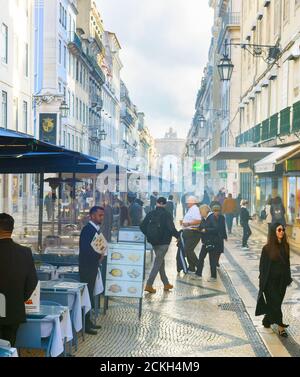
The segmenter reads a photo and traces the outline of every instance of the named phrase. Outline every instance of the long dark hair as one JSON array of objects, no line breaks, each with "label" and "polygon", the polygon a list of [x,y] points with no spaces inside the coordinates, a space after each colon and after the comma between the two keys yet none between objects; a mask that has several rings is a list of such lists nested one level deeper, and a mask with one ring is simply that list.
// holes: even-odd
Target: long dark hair
[{"label": "long dark hair", "polygon": [[281,245],[284,249],[286,258],[289,259],[290,249],[286,234],[285,232],[281,242],[281,244],[278,240],[276,233],[276,229],[280,226],[285,227],[280,223],[276,223],[274,224],[273,224],[270,230],[268,238],[268,241],[265,247],[270,259],[275,260],[283,259],[282,258],[280,251],[281,249]]}]

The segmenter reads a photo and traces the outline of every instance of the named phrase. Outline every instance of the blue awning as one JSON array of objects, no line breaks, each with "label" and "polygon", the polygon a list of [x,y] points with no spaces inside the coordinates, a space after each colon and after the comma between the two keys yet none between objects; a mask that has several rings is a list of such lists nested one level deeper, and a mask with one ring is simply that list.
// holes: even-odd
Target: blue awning
[{"label": "blue awning", "polygon": [[108,168],[107,164],[98,160],[94,157],[90,156],[38,140],[31,136],[6,129],[0,128],[0,174],[15,174],[38,173],[78,173],[99,174]]}]

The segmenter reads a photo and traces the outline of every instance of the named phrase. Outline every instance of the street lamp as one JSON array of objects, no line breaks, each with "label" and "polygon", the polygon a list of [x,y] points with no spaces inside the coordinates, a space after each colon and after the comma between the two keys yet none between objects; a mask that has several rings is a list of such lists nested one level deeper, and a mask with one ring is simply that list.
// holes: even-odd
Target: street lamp
[{"label": "street lamp", "polygon": [[107,134],[104,129],[101,129],[99,132],[99,137],[100,141],[105,141],[107,136]]},{"label": "street lamp", "polygon": [[218,67],[218,70],[221,81],[230,81],[231,79],[234,67],[234,66],[231,60],[226,53],[225,55],[224,53],[223,57],[217,67]]},{"label": "street lamp", "polygon": [[[238,46],[247,51],[253,56],[262,58],[268,65],[275,64],[281,55],[282,51],[278,45],[264,45],[245,43],[234,43],[225,41],[225,51],[222,58],[221,58],[220,62],[217,66],[219,74],[221,81],[230,81],[232,76],[234,66],[231,60],[228,55],[227,50],[228,46]],[[266,55],[264,52],[265,48],[268,52]]]},{"label": "street lamp", "polygon": [[69,111],[70,110],[68,105],[65,100],[63,100],[59,108],[60,114],[62,118],[64,118],[68,117]]},{"label": "street lamp", "polygon": [[[192,157],[194,156],[196,144],[193,142],[193,140],[189,143],[188,150],[188,154],[191,158]],[[193,155],[193,156],[191,155],[192,153]]]},{"label": "street lamp", "polygon": [[204,128],[206,123],[206,119],[202,113],[198,116],[198,119],[197,117],[198,123],[200,128]]}]

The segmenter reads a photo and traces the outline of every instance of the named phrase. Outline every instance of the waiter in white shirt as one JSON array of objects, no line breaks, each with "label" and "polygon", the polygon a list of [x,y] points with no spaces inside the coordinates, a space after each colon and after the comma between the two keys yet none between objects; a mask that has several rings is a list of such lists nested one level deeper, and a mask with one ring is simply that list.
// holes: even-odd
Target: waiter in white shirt
[{"label": "waiter in white shirt", "polygon": [[195,272],[198,263],[198,259],[194,251],[200,240],[201,234],[199,230],[199,226],[201,221],[201,216],[200,211],[198,206],[199,202],[198,198],[194,196],[189,196],[186,202],[188,209],[187,213],[186,213],[182,222],[183,230],[184,248],[185,254],[187,258],[189,266],[189,272]]}]

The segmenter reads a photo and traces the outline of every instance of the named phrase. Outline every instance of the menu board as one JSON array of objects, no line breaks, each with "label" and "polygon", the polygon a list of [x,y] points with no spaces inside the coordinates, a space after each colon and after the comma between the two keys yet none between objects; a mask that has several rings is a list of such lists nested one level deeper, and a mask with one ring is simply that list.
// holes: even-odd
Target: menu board
[{"label": "menu board", "polygon": [[129,243],[118,243],[116,244],[110,244],[108,250],[107,264],[106,283],[105,296],[141,298],[143,295],[144,267],[145,259],[145,253],[144,244],[137,244],[133,245]]},{"label": "menu board", "polygon": [[124,229],[121,228],[119,231],[118,236],[118,242],[125,242],[144,243],[145,241],[145,237],[141,230],[137,229],[132,229],[128,228]]}]

